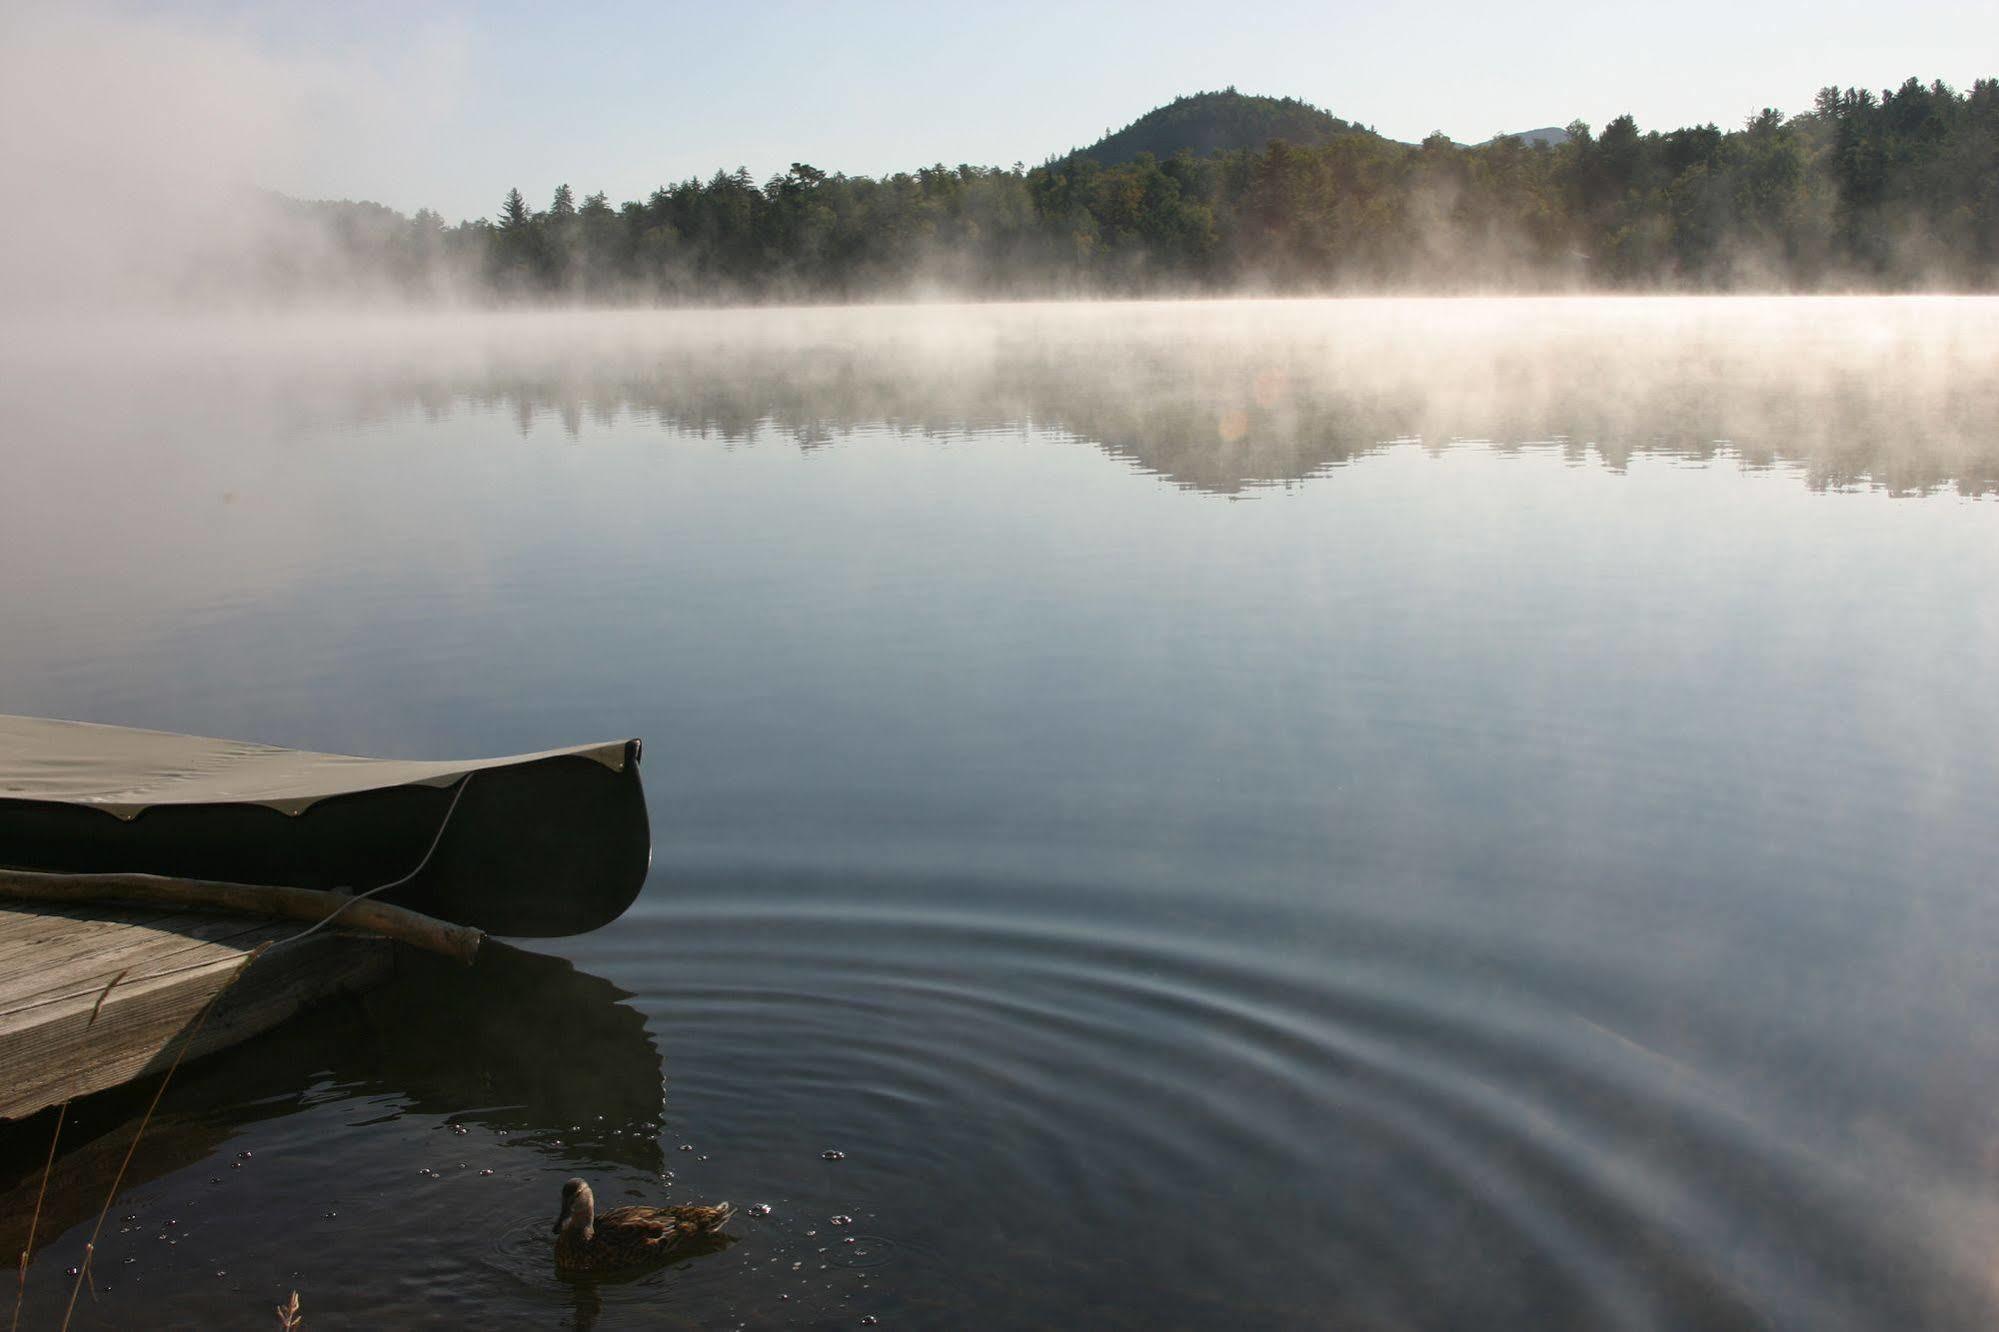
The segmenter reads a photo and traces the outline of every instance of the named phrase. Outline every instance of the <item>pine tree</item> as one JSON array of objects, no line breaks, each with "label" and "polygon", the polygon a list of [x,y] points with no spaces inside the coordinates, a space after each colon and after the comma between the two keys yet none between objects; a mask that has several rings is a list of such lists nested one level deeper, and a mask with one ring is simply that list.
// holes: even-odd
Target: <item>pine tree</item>
[{"label": "pine tree", "polygon": [[509,191],[502,204],[500,224],[502,229],[511,231],[520,229],[526,226],[531,218],[524,199],[517,187]]}]

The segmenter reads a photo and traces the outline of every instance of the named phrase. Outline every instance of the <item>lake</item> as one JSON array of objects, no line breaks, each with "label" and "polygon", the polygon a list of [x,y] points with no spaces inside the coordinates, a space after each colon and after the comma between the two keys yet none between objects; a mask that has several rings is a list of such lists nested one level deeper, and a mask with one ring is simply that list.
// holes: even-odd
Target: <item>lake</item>
[{"label": "lake", "polygon": [[[99,1250],[79,1326],[257,1326],[296,1287],[311,1326],[838,1327],[1989,1327],[1999,1306],[1999,300],[1741,299],[1185,303],[659,313],[375,314],[15,329],[0,337],[0,709],[393,757],[472,757],[641,735],[656,854],[646,892],[615,925],[461,973],[431,968],[176,1075]],[[601,1198],[762,1203],[727,1252],[617,1283],[563,1281],[547,1247],[560,1182],[586,1174]],[[76,1200],[29,1271],[24,1326],[56,1326],[98,1199]],[[77,1111],[64,1145],[116,1158],[144,1095]],[[38,1180],[49,1122],[0,1138],[0,1190]]]}]

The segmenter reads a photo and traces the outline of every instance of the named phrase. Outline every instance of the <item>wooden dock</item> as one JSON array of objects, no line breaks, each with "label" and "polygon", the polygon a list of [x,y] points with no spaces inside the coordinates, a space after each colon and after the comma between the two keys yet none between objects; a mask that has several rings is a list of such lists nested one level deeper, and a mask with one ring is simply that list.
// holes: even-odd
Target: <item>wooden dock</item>
[{"label": "wooden dock", "polygon": [[423,949],[473,965],[489,930],[523,938],[585,933],[617,919],[638,895],[651,863],[651,833],[638,771],[642,745],[632,738],[481,760],[372,759],[58,719],[0,716],[0,1121],[13,1120],[136,1080],[267,1031],[315,1000],[389,980],[404,949]]},{"label": "wooden dock", "polygon": [[288,939],[302,929],[295,923],[252,916],[153,907],[0,903],[0,1119],[19,1119],[53,1105],[166,1070],[180,1054],[184,1036],[199,1022],[187,1059],[240,1042],[284,1021],[310,1002],[346,990],[366,988],[388,978],[394,967],[394,943],[379,937],[325,931],[268,952],[244,966],[259,945]]}]

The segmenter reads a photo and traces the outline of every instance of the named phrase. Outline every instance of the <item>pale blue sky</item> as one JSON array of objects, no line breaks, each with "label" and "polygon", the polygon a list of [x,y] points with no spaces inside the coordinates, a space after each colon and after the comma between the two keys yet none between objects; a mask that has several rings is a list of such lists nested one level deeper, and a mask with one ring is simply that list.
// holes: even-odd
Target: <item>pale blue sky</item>
[{"label": "pale blue sky", "polygon": [[510,184],[541,205],[559,182],[628,199],[670,181],[745,164],[760,179],[800,159],[829,170],[874,174],[936,162],[1031,163],[1085,142],[1182,93],[1234,84],[1244,91],[1298,96],[1397,138],[1414,140],[1437,128],[1461,141],[1580,117],[1597,125],[1628,110],[1648,129],[1712,120],[1733,126],[1765,104],[1798,111],[1823,83],[1884,87],[1913,74],[1963,85],[1999,73],[1999,3],[1706,0],[1636,6],[1438,0],[1421,6],[1362,3],[1013,3],[969,9],[941,4],[617,3],[239,3],[121,4],[122,16],[252,48],[285,69],[303,62],[341,75],[320,83],[285,155],[259,164],[265,183],[296,194],[373,198],[406,210],[427,204],[454,218],[490,214]]}]

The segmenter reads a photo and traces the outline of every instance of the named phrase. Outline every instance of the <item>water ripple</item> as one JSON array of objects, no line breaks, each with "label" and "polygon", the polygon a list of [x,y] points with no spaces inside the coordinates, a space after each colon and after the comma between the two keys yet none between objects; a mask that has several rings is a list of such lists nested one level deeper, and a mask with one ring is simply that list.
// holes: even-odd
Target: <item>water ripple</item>
[{"label": "water ripple", "polygon": [[[1641,1044],[1610,1027],[1626,977],[1541,961],[1509,939],[1476,942],[1414,924],[1330,953],[1245,947],[1225,936],[1134,930],[1083,917],[821,897],[765,912],[754,900],[707,901],[697,893],[601,949],[599,963],[648,959],[636,1001],[656,1015],[686,1114],[730,1122],[742,1152],[791,1129],[759,1106],[830,1106],[855,1142],[893,1146],[893,1172],[915,1180],[964,1169],[1001,1181],[989,1205],[1031,1219],[1034,1251],[1084,1248],[1093,1229],[1137,1227],[1161,1251],[1340,1288],[1363,1261],[1373,1293],[1356,1308],[1430,1308],[1485,1287],[1490,1262],[1533,1273],[1536,1305],[1597,1326],[1843,1320],[1873,1293],[1843,1271],[1939,1225],[1934,1210],[1853,1159],[1830,1152],[1722,1074]],[[1297,1196],[1246,1197],[1248,1181],[1298,1180]],[[1220,1206],[1241,1211],[1225,1229],[1183,1224]],[[1935,1261],[1962,1281],[1961,1255],[1939,1248]]]}]

